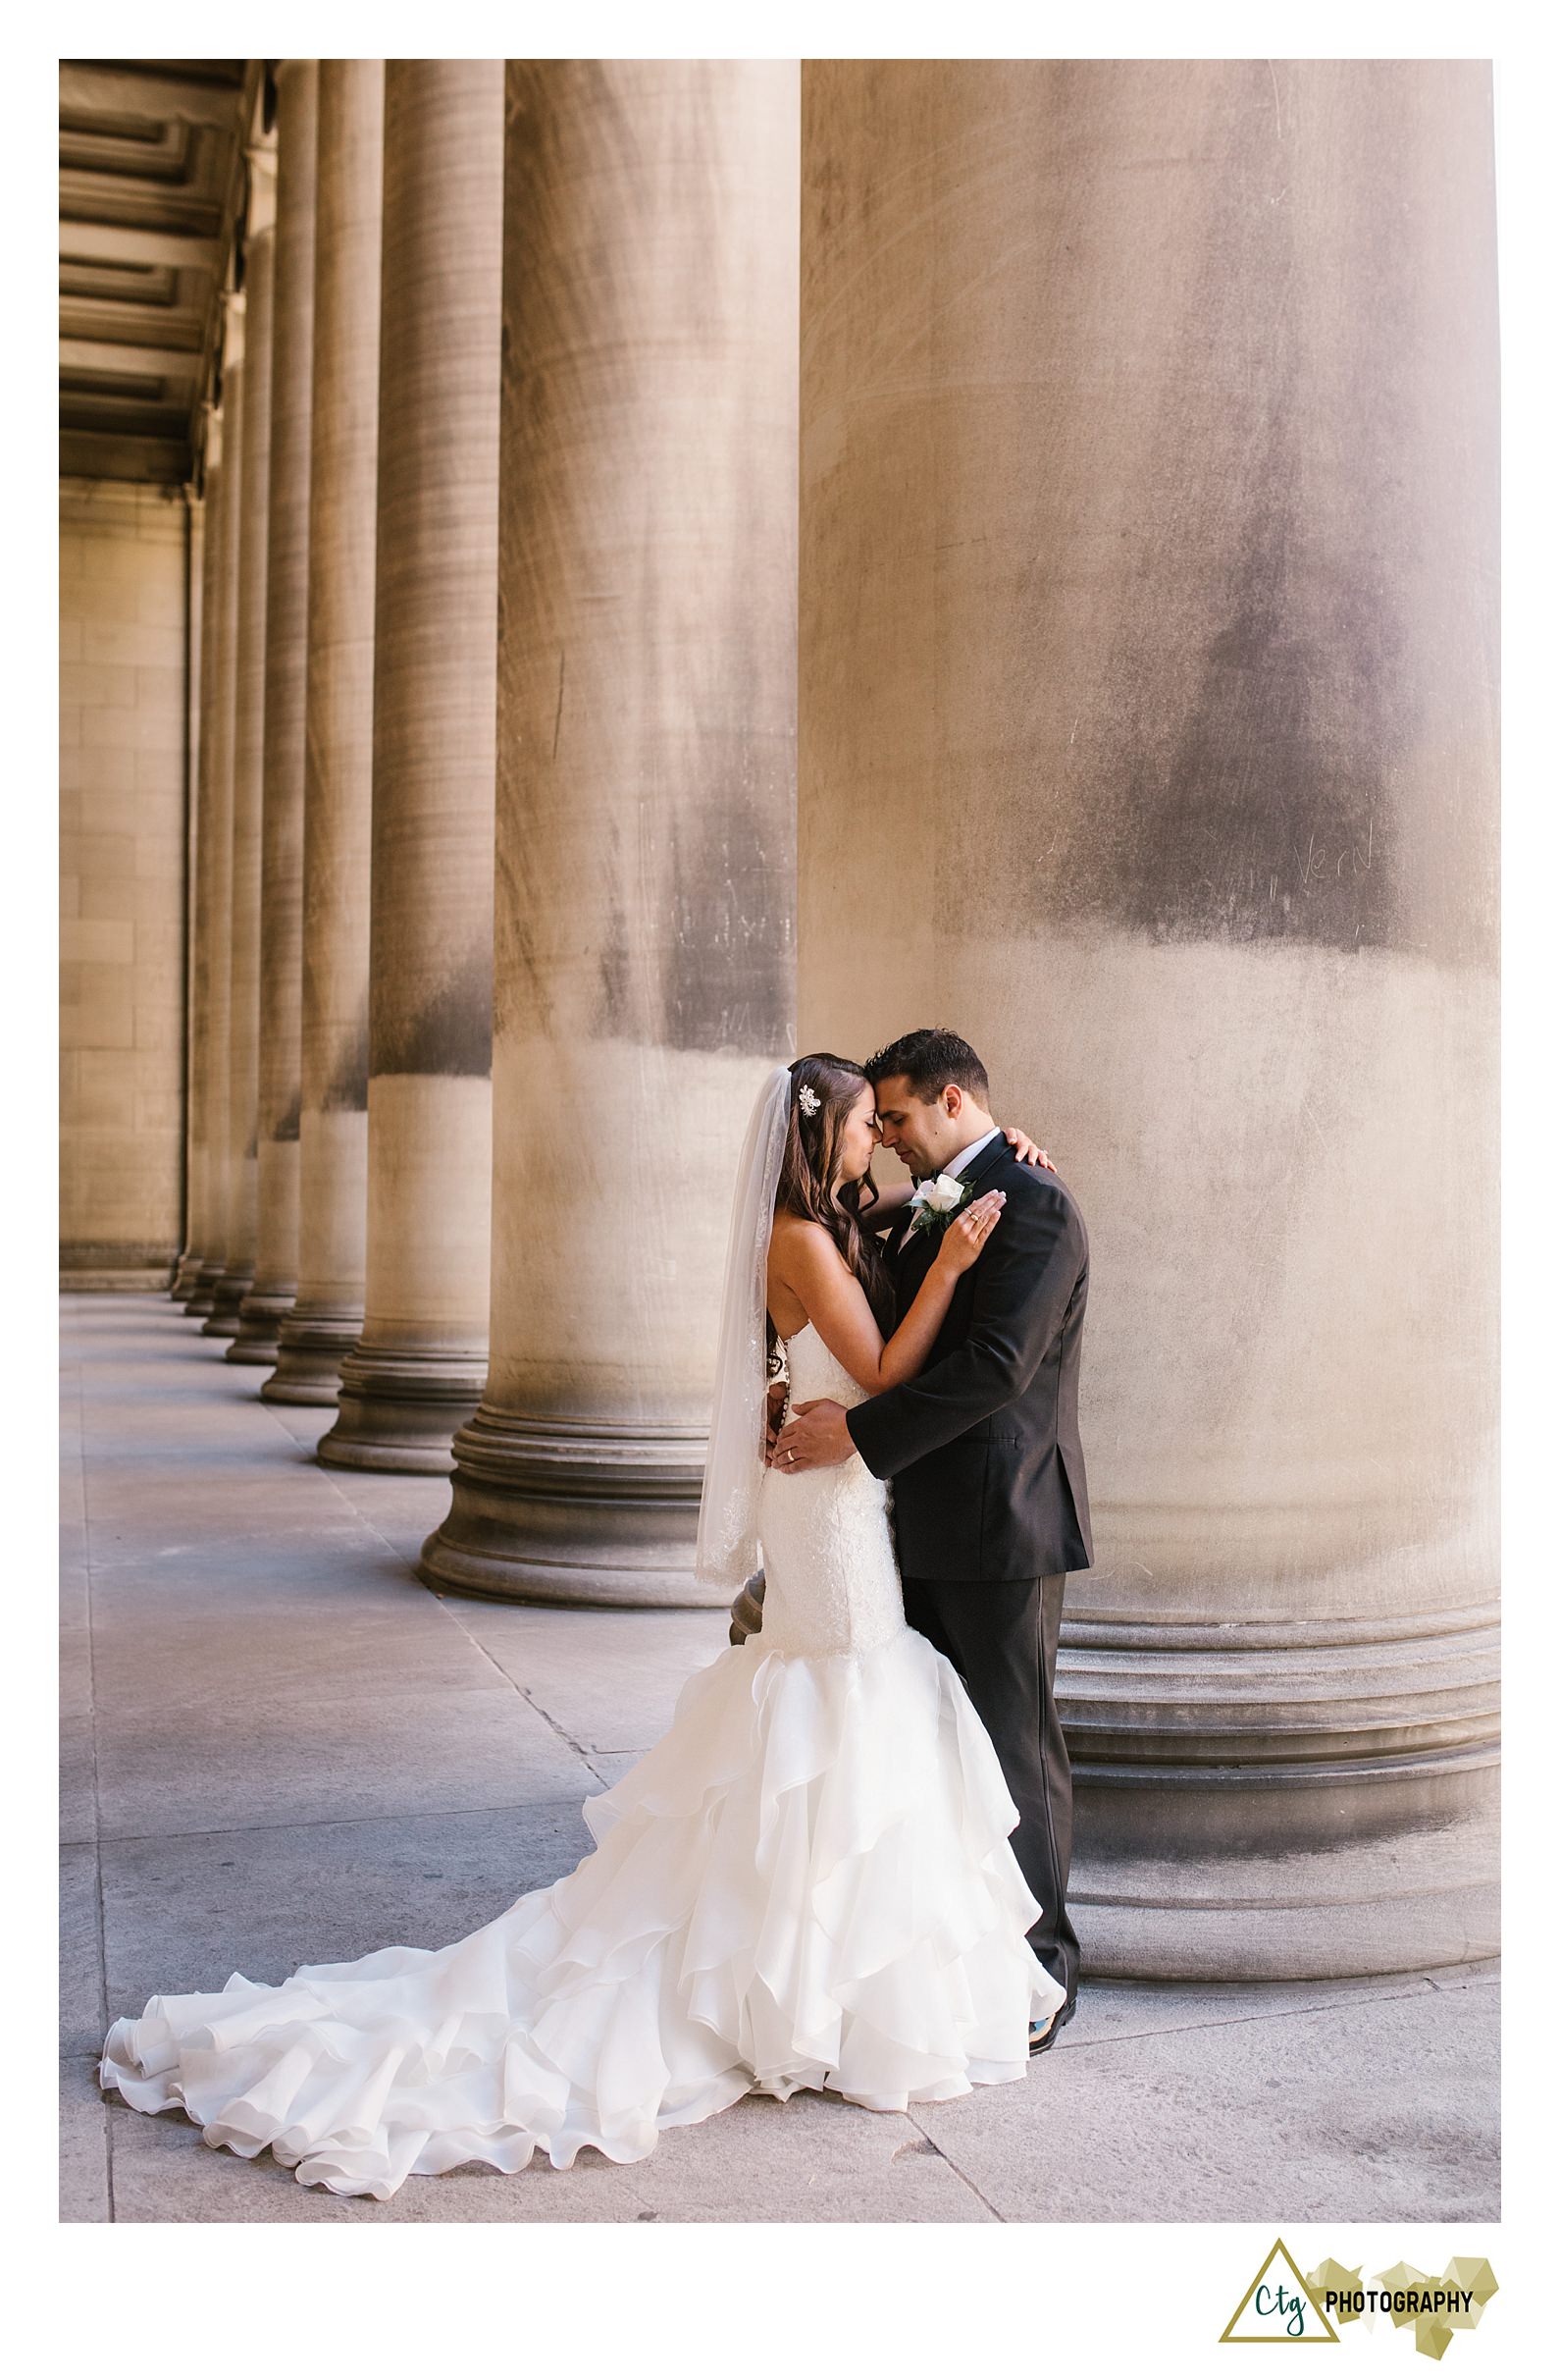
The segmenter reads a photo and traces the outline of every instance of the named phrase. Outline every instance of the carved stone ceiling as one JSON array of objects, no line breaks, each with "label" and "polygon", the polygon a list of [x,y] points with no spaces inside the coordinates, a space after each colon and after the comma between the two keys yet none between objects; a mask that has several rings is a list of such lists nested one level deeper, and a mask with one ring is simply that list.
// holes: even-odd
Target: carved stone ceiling
[{"label": "carved stone ceiling", "polygon": [[234,230],[243,194],[243,145],[262,87],[263,61],[68,61],[60,64],[60,467],[63,474],[179,484],[193,474],[199,427],[195,412],[206,384]]}]

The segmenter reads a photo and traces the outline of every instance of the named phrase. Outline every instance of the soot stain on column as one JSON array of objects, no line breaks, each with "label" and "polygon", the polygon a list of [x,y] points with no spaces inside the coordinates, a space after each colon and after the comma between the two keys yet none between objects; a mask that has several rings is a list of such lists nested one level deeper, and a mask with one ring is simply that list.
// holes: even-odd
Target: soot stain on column
[{"label": "soot stain on column", "polygon": [[795,862],[789,812],[789,751],[783,767],[733,739],[726,793],[690,818],[672,811],[651,852],[652,864],[631,911],[615,879],[624,856],[616,826],[611,835],[613,875],[598,892],[600,943],[595,959],[597,993],[590,1029],[594,1038],[622,1038],[674,1050],[790,1056],[795,1003]]},{"label": "soot stain on column", "polygon": [[660,977],[659,1035],[664,1047],[789,1056],[794,1006],[794,864],[782,786],[765,783],[766,764],[750,750],[733,766],[737,779],[725,801],[699,814],[688,836],[672,820],[667,847],[665,951]]},{"label": "soot stain on column", "polygon": [[616,888],[620,840],[614,820],[609,829],[611,873],[601,894],[601,946],[596,962],[598,988],[595,1031],[601,1038],[636,1037],[636,1019],[628,921]]},{"label": "soot stain on column", "polygon": [[457,1078],[487,1078],[492,1070],[493,968],[491,945],[475,946],[444,978],[414,1002],[401,1006],[404,994],[399,986],[393,987],[399,997],[392,1002],[390,985],[377,986],[371,1003],[370,1071],[373,1076],[411,1075]]},{"label": "soot stain on column", "polygon": [[301,1088],[294,1090],[287,1105],[271,1127],[270,1137],[274,1143],[296,1142],[300,1137]]},{"label": "soot stain on column", "polygon": [[366,997],[353,1024],[341,1037],[333,1053],[329,1078],[322,1102],[322,1112],[366,1113],[369,1068],[369,1027]]},{"label": "soot stain on column", "polygon": [[[1338,193],[1237,110],[1220,120],[1231,152],[1181,229],[1201,259],[1155,361],[1157,414],[1134,453],[1118,536],[1102,551],[1094,516],[1080,514],[1082,543],[1036,555],[1014,624],[1018,759],[1002,791],[1007,821],[988,880],[992,911],[1111,922],[1158,941],[1306,942],[1342,951],[1388,947],[1450,963],[1493,964],[1497,914],[1494,752],[1481,723],[1487,671],[1445,572],[1494,550],[1482,433],[1440,406],[1431,376],[1446,360],[1423,331],[1423,275],[1433,263],[1403,226],[1423,165],[1412,138],[1360,83],[1348,83],[1337,134],[1349,185]],[[1106,629],[1057,721],[1053,655],[1067,648],[1061,612],[1081,570]],[[1086,473],[1090,424],[1076,411],[1062,424]]]},{"label": "soot stain on column", "polygon": [[[1120,920],[1158,940],[1216,938],[1236,941],[1298,938],[1342,949],[1390,943],[1395,923],[1390,863],[1394,806],[1386,766],[1399,738],[1392,692],[1401,672],[1401,642],[1385,589],[1351,571],[1352,556],[1336,555],[1332,571],[1302,575],[1296,567],[1298,471],[1290,441],[1275,423],[1268,446],[1264,499],[1245,516],[1225,573],[1225,622],[1208,637],[1167,768],[1136,759],[1125,776],[1117,893]],[[1128,709],[1148,728],[1156,687],[1145,671]]]}]

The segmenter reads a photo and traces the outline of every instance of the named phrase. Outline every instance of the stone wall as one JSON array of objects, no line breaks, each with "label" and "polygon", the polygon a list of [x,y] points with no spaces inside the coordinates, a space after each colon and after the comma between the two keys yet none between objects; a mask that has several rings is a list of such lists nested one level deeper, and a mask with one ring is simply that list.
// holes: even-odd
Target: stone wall
[{"label": "stone wall", "polygon": [[115,1287],[167,1278],[182,1238],[184,1074],[186,510],[182,491],[100,481],[61,480],[61,1268],[70,1287]]}]

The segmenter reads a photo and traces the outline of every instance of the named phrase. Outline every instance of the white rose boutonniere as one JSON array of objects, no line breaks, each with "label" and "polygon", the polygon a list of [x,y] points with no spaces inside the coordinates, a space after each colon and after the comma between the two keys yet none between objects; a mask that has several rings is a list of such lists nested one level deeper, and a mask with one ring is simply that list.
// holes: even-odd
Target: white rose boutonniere
[{"label": "white rose boutonniere", "polygon": [[941,1230],[965,1201],[969,1192],[969,1185],[957,1176],[942,1172],[931,1181],[920,1183],[912,1193],[910,1204],[914,1210],[910,1227],[911,1233],[922,1230]]}]

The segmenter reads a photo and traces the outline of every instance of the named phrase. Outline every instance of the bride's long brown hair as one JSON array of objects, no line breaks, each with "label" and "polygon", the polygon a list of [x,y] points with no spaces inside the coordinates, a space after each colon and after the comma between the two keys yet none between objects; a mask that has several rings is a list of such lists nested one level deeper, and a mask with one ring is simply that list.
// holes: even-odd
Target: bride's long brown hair
[{"label": "bride's long brown hair", "polygon": [[[886,1262],[874,1235],[862,1231],[861,1218],[880,1196],[870,1172],[858,1182],[839,1182],[841,1129],[869,1079],[860,1066],[830,1053],[812,1053],[791,1062],[792,1102],[776,1196],[776,1210],[815,1221],[827,1230],[853,1272],[861,1283],[885,1339],[894,1329],[894,1295]],[[805,1086],[814,1094],[818,1105],[810,1115],[799,1094]]]}]

